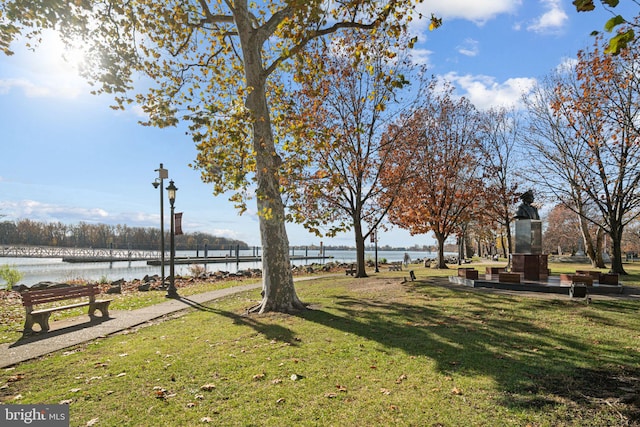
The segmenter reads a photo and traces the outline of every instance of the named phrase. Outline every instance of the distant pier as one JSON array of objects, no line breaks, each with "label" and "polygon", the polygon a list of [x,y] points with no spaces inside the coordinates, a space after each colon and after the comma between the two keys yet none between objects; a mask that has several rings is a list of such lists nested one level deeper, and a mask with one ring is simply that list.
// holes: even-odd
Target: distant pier
[{"label": "distant pier", "polygon": [[76,248],[60,247],[38,246],[8,246],[0,246],[0,257],[31,258],[61,258],[65,262],[102,262],[125,261],[135,261],[155,259],[160,258],[160,251],[103,248],[99,249],[93,248]]},{"label": "distant pier", "polygon": [[[161,264],[160,251],[145,250],[76,248],[37,246],[13,246],[0,246],[0,257],[27,258],[61,258],[63,262],[72,263],[90,263],[136,261],[147,261],[148,265],[157,266]],[[253,255],[241,256],[239,247],[230,249],[228,256],[212,256],[178,257],[174,260],[175,264],[194,264],[262,262],[262,257],[259,253],[259,248],[254,248]],[[304,255],[290,254],[290,261],[323,260],[332,259],[333,257],[320,254],[309,256],[306,250]],[[165,252],[165,265],[169,264],[170,254]],[[208,250],[204,249],[205,256]]]}]

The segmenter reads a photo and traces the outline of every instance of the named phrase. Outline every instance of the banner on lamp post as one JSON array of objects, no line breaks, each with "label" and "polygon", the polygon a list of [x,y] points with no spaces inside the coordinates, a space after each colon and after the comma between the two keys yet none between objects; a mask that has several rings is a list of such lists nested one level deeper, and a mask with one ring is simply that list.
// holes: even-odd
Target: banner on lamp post
[{"label": "banner on lamp post", "polygon": [[175,235],[181,235],[183,234],[182,227],[182,217],[183,213],[175,213],[174,217],[175,225]]}]

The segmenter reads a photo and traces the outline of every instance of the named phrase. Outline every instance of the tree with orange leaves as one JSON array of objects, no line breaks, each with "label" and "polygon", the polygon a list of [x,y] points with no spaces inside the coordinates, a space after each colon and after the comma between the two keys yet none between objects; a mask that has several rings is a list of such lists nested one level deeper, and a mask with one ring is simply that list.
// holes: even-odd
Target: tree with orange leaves
[{"label": "tree with orange leaves", "polygon": [[637,119],[640,114],[640,57],[636,48],[627,49],[614,56],[603,53],[605,43],[599,36],[593,49],[579,52],[576,66],[553,79],[546,89],[537,91],[531,99],[538,107],[530,111],[538,114],[532,125],[531,145],[537,156],[545,159],[539,166],[540,176],[559,200],[583,218],[600,228],[610,237],[612,272],[626,275],[622,261],[621,243],[625,226],[640,215],[640,126]]},{"label": "tree with orange leaves", "polygon": [[[294,93],[295,112],[290,117],[290,123],[298,123],[300,144],[314,147],[309,162],[301,162],[301,170],[288,175],[283,182],[288,186],[288,208],[292,218],[320,236],[333,236],[338,232],[353,231],[356,248],[356,266],[355,277],[367,277],[365,261],[365,247],[367,239],[374,235],[393,202],[405,174],[397,175],[394,184],[387,180],[386,186],[380,185],[381,173],[391,161],[389,147],[398,142],[398,125],[390,126],[403,110],[410,110],[421,94],[418,81],[412,87],[406,77],[414,71],[406,51],[390,57],[384,54],[392,40],[382,35],[372,39],[363,37],[357,33],[349,33],[332,44],[318,43],[313,56],[322,60],[311,63],[305,61],[298,72],[301,89]],[[301,71],[309,67],[325,68],[325,79],[315,79],[316,73]]]},{"label": "tree with orange leaves", "polygon": [[474,208],[482,192],[482,173],[478,159],[481,116],[472,104],[465,98],[457,99],[453,98],[453,87],[448,83],[442,84],[434,78],[429,84],[426,96],[420,107],[405,122],[401,131],[402,143],[390,147],[394,165],[384,171],[384,179],[395,183],[395,176],[409,170],[405,183],[398,192],[395,203],[389,211],[389,221],[408,230],[413,234],[424,234],[433,232],[438,243],[438,268],[447,268],[444,257],[444,243],[450,236],[460,233],[464,224],[472,218]]}]

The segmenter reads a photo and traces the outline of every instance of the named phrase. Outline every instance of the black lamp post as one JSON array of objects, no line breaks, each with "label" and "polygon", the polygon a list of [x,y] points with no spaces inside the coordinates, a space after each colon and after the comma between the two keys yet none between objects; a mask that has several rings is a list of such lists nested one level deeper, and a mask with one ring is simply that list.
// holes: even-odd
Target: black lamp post
[{"label": "black lamp post", "polygon": [[373,232],[373,236],[375,247],[375,272],[378,273],[379,273],[378,259],[378,247],[377,242],[378,244],[377,233],[377,228],[375,228]]},{"label": "black lamp post", "polygon": [[170,224],[170,280],[166,298],[179,298],[175,285],[175,228],[174,205],[177,188],[172,179],[166,189],[168,193],[168,197],[170,204],[171,219]]},{"label": "black lamp post", "polygon": [[159,169],[154,170],[159,174],[152,184],[156,189],[160,187],[160,243],[161,265],[161,278],[163,287],[165,283],[165,246],[164,223],[164,203],[163,180],[168,178],[168,170],[163,168],[163,164],[161,162]]}]

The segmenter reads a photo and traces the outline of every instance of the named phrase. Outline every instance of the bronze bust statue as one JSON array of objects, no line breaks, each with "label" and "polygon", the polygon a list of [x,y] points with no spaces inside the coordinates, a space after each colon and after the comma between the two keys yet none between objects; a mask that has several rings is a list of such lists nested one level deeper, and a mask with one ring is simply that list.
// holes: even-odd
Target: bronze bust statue
[{"label": "bronze bust statue", "polygon": [[520,196],[522,202],[519,206],[514,217],[514,218],[519,219],[529,219],[540,220],[539,216],[538,211],[536,207],[532,205],[534,198],[533,192],[530,189]]}]

